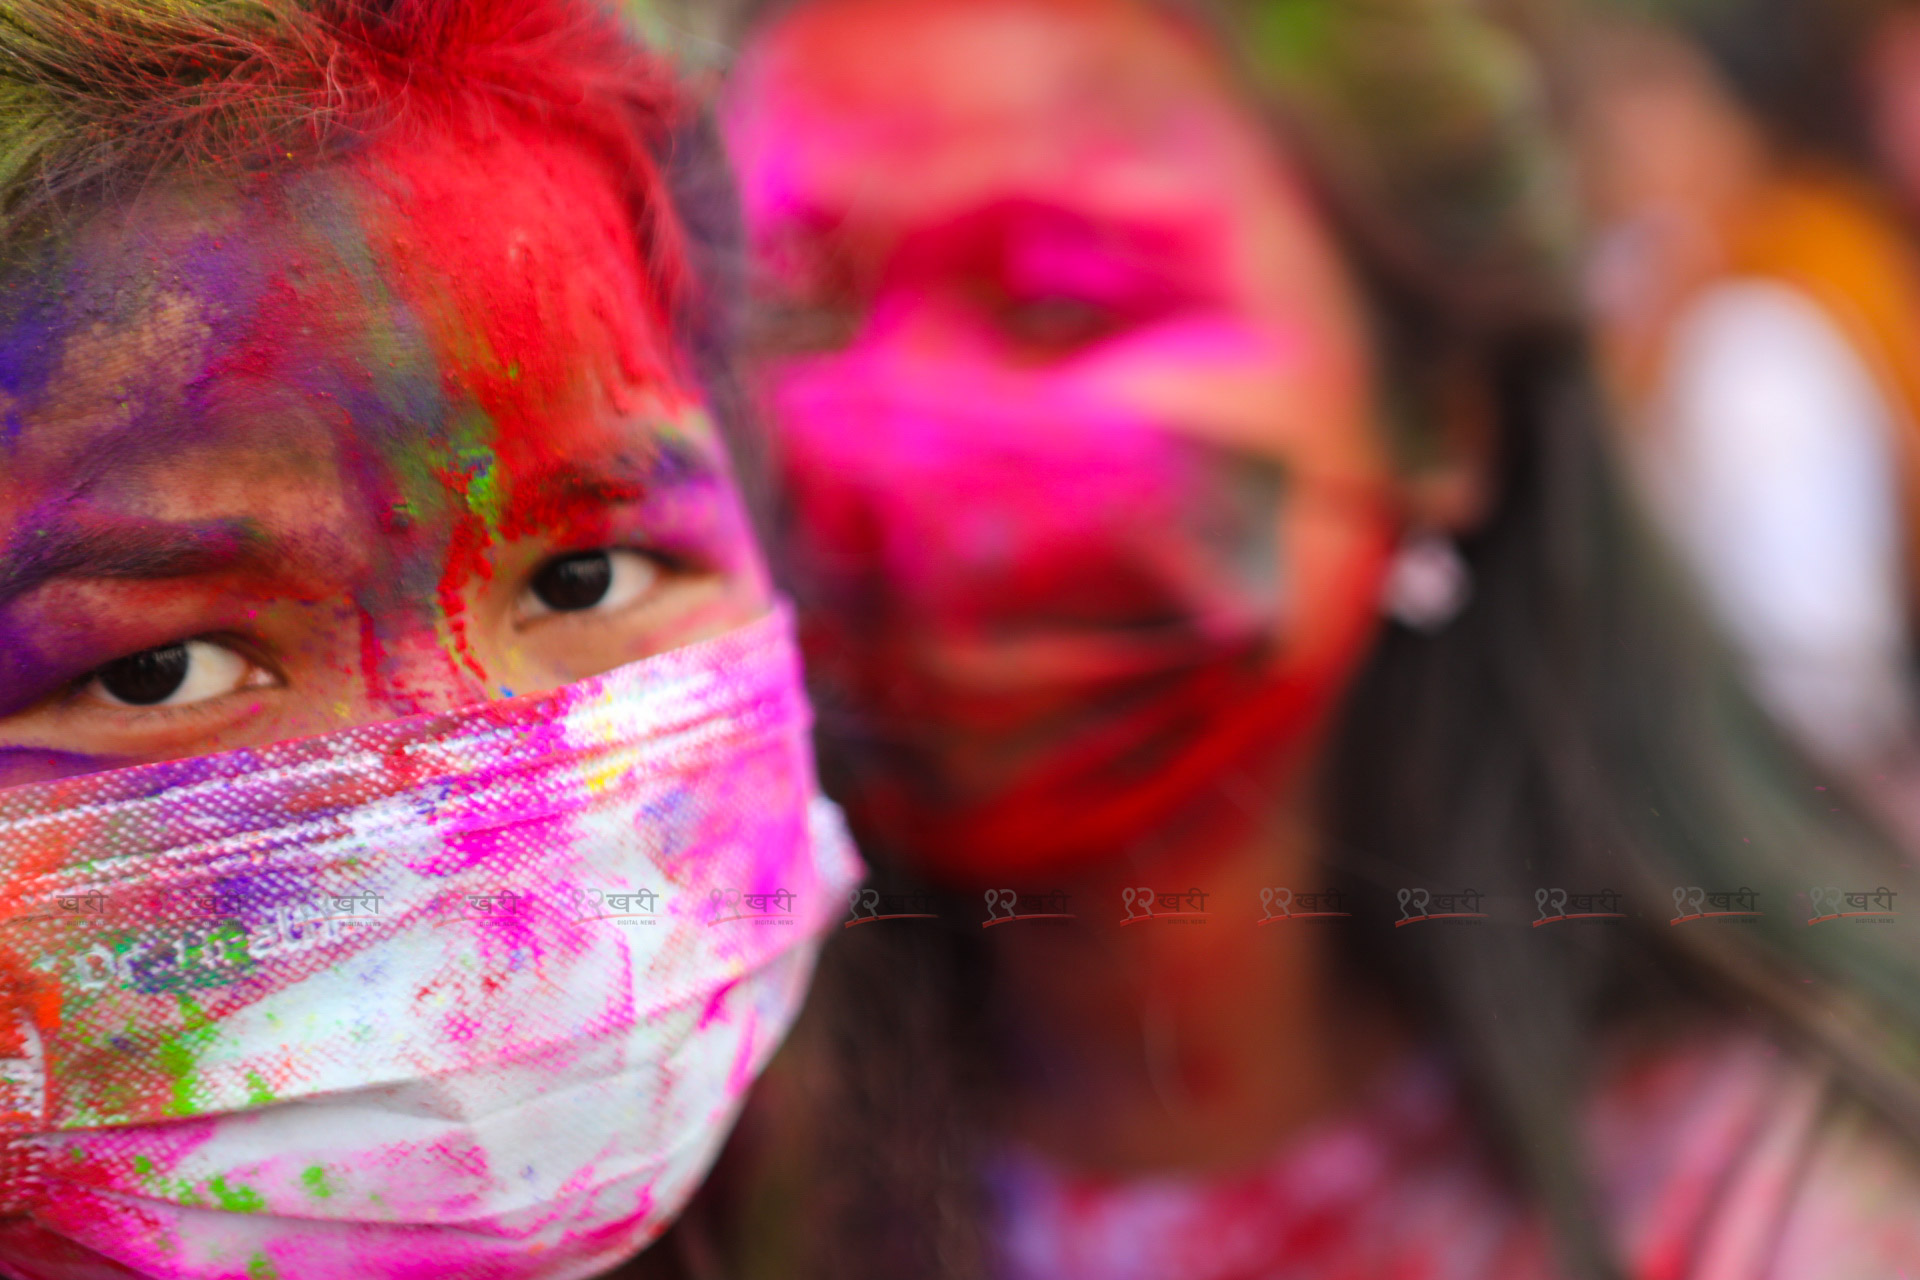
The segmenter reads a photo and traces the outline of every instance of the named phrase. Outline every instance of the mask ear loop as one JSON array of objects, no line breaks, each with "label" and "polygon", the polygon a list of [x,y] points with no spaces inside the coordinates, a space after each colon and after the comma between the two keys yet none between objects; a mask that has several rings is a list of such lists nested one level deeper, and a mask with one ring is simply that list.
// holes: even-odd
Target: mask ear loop
[{"label": "mask ear loop", "polygon": [[1415,530],[1407,535],[1395,553],[1382,590],[1381,608],[1389,618],[1409,629],[1427,636],[1446,630],[1465,610],[1473,595],[1473,573],[1451,538],[1431,531]]}]

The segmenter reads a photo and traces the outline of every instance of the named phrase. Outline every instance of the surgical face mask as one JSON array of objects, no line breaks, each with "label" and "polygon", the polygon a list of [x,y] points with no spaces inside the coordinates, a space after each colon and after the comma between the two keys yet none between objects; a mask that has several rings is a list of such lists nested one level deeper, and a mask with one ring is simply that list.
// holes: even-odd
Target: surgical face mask
[{"label": "surgical face mask", "polygon": [[0,1271],[31,1280],[89,1277],[584,1277],[601,1273],[657,1236],[694,1190],[751,1083],[797,1012],[820,935],[861,873],[834,809],[817,796],[790,620],[785,613],[559,691],[264,748],[0,792]]}]

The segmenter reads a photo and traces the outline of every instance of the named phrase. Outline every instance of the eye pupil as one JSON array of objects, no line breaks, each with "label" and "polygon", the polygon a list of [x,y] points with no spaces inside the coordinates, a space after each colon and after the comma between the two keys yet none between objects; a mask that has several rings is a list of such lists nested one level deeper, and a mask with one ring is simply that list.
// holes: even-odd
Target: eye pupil
[{"label": "eye pupil", "polygon": [[96,674],[101,688],[119,702],[135,706],[154,706],[165,702],[179,692],[186,682],[190,668],[190,657],[187,645],[183,642],[134,654],[106,665]]},{"label": "eye pupil", "polygon": [[614,570],[611,558],[607,552],[599,551],[556,559],[542,568],[533,579],[532,589],[543,604],[557,612],[577,612],[593,608],[605,600],[613,584]]}]

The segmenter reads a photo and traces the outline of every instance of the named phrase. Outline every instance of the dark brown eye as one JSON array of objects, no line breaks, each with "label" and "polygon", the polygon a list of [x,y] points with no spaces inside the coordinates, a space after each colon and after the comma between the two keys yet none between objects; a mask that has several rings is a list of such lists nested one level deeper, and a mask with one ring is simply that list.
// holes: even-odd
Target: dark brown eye
[{"label": "dark brown eye", "polygon": [[275,686],[275,678],[230,646],[210,639],[190,639],[146,650],[116,660],[93,671],[79,691],[87,700],[112,706],[144,709],[185,707],[207,702],[250,688],[262,689]]},{"label": "dark brown eye", "polygon": [[130,706],[147,707],[160,705],[174,698],[185,686],[192,667],[188,643],[180,642],[122,658],[99,669],[95,677],[99,688],[113,700]]},{"label": "dark brown eye", "polygon": [[558,557],[542,565],[526,586],[518,611],[522,621],[558,614],[612,613],[649,595],[664,577],[660,563],[649,555],[624,549],[577,553]]},{"label": "dark brown eye", "polygon": [[578,612],[594,608],[605,601],[613,585],[615,573],[612,558],[605,550],[560,558],[548,563],[534,577],[530,588],[540,603],[554,612]]}]

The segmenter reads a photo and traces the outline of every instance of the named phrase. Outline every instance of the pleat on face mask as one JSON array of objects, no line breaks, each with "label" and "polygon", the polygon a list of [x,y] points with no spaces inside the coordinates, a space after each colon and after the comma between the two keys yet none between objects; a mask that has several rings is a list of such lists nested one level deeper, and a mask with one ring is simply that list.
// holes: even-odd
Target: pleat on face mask
[{"label": "pleat on face mask", "polygon": [[657,1235],[698,1185],[746,1091],[789,1025],[809,981],[818,938],[862,873],[834,808],[817,794],[790,618],[786,613],[559,691],[264,748],[0,792],[0,1261],[21,1277],[586,1277],[604,1271]]}]

